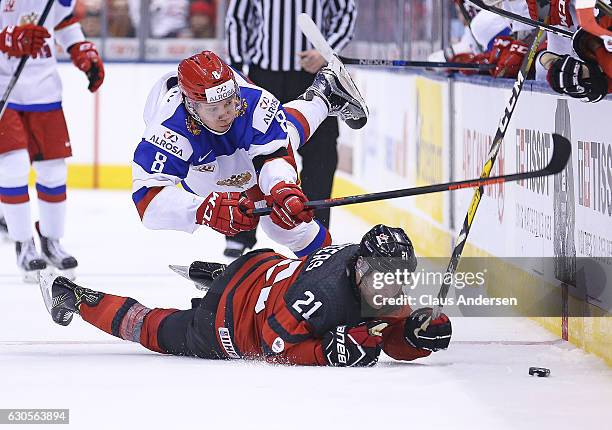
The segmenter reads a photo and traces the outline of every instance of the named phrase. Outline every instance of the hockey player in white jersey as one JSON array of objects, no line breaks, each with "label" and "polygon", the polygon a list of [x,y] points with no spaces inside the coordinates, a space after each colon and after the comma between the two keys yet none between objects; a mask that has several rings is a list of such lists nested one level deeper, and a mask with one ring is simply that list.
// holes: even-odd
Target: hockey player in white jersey
[{"label": "hockey player in white jersey", "polygon": [[300,188],[292,151],[306,143],[309,137],[328,115],[340,116],[351,128],[361,128],[367,120],[367,107],[352,80],[342,65],[321,70],[303,96],[283,106],[271,93],[250,83],[212,52],[205,51],[180,62],[177,73],[167,74],[156,83],[147,100],[144,116],[146,128],[133,160],[133,200],[144,225],[152,229],[171,229],[192,233],[201,225],[206,225],[225,235],[231,235],[256,228],[259,219],[248,214],[249,209],[265,205],[272,206],[272,215],[261,219],[262,228],[270,238],[292,250],[299,258],[331,242],[329,232],[313,218],[313,211],[305,209],[306,197]]},{"label": "hockey player in white jersey", "polygon": [[[62,270],[70,277],[77,264],[76,259],[64,250],[59,241],[64,236],[67,170],[64,158],[71,156],[71,146],[61,104],[61,84],[55,55],[56,43],[69,53],[74,64],[87,75],[90,91],[95,92],[103,81],[104,73],[102,62],[94,45],[86,41],[79,23],[72,15],[75,0],[61,0],[54,2],[43,27],[36,24],[47,2],[38,0],[0,1],[0,93],[4,92],[22,56],[29,57],[8,101],[7,109],[0,120],[0,201],[10,237],[16,244],[17,264],[25,273],[25,281],[36,281],[38,272],[50,264]],[[42,257],[35,246],[28,191],[28,179],[30,162],[35,169],[40,218],[37,228],[42,250]]]}]

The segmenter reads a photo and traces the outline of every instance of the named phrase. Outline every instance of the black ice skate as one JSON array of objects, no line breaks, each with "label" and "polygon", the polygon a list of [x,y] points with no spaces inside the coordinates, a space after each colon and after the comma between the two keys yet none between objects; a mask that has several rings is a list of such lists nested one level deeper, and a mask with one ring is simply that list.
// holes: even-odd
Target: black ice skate
[{"label": "black ice skate", "polygon": [[342,63],[335,54],[332,61],[317,73],[312,84],[301,97],[307,100],[312,100],[313,96],[316,95],[323,99],[328,107],[330,116],[337,116],[353,129],[360,129],[366,124],[369,113],[366,103],[348,72]]},{"label": "black ice skate", "polygon": [[4,217],[0,216],[0,242],[9,240],[8,235],[8,227],[6,221]]},{"label": "black ice skate", "polygon": [[79,305],[84,302],[91,306],[96,306],[105,294],[78,286],[67,278],[62,276],[48,272],[41,272],[39,283],[45,305],[54,322],[60,325],[67,326],[72,320],[74,313],[79,314]]},{"label": "black ice skate", "polygon": [[64,276],[71,280],[75,280],[75,269],[78,265],[77,260],[63,249],[58,239],[47,238],[41,234],[38,221],[36,223],[36,229],[40,239],[42,254],[43,257],[46,262],[61,271]]},{"label": "black ice skate", "polygon": [[17,259],[17,264],[24,274],[23,281],[30,283],[34,283],[38,282],[39,275],[42,270],[46,269],[47,265],[45,261],[41,257],[38,252],[33,238],[28,241],[22,242],[17,241],[15,244]]}]

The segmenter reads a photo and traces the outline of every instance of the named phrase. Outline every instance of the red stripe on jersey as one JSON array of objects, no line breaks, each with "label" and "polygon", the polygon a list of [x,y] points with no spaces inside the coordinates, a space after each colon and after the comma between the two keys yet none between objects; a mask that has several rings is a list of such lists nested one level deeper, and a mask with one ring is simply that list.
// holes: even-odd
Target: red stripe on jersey
[{"label": "red stripe on jersey", "polygon": [[[245,261],[242,266],[234,275],[230,280],[224,290],[218,305],[215,320],[216,335],[219,345],[222,345],[218,329],[222,327],[227,327],[228,323],[225,320],[228,296],[235,288],[233,302],[228,305],[231,306],[233,314],[235,320],[237,311],[242,310],[244,299],[244,295],[251,291],[251,283],[259,277],[270,267],[277,263],[278,260],[273,261],[269,264],[259,266],[262,261],[272,256],[279,255],[273,252],[263,252],[255,254],[252,258]],[[251,335],[251,330],[241,330],[241,333],[231,333],[234,338],[234,342],[238,343],[236,337],[241,338],[245,336],[247,337]],[[251,275],[244,279],[243,278],[252,268],[256,268]],[[244,351],[239,346],[243,346],[241,342],[238,347],[243,354],[247,354],[252,351]],[[231,323],[235,326],[235,321]],[[240,285],[237,284],[241,281]]]},{"label": "red stripe on jersey", "polygon": [[308,122],[302,113],[297,110],[293,108],[285,107],[285,111],[289,114],[296,118],[296,119],[304,129],[304,136],[305,142],[308,141],[311,135],[310,127]]},{"label": "red stripe on jersey", "polygon": [[136,205],[141,220],[143,219],[145,212],[148,206],[153,199],[164,187],[151,187],[145,195]]},{"label": "red stripe on jersey", "polygon": [[81,20],[75,16],[71,14],[68,16],[59,23],[54,29],[56,31],[63,29],[71,25],[79,22]]}]

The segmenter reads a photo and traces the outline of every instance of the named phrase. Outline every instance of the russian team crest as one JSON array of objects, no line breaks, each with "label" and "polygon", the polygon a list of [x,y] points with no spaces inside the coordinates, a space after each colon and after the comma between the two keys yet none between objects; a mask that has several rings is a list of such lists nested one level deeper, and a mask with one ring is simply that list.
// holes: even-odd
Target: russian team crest
[{"label": "russian team crest", "polygon": [[220,186],[228,186],[232,187],[243,188],[250,181],[252,177],[251,173],[247,171],[237,175],[233,175],[229,178],[218,181],[216,184]]},{"label": "russian team crest", "polygon": [[187,116],[186,119],[186,126],[188,131],[192,134],[196,136],[201,134],[201,130],[200,126],[191,116]]}]

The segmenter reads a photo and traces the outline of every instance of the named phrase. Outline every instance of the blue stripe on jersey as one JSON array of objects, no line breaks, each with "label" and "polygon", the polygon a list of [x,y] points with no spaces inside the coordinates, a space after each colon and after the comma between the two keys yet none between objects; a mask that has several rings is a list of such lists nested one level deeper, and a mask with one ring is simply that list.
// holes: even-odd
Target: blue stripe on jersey
[{"label": "blue stripe on jersey", "polygon": [[141,187],[141,188],[132,194],[132,199],[135,204],[137,204],[144,198],[147,193],[149,189],[150,188],[145,187]]},{"label": "blue stripe on jersey", "polygon": [[0,195],[9,196],[18,196],[26,194],[28,194],[28,186],[26,185],[27,186],[13,187],[0,187]]},{"label": "blue stripe on jersey", "polygon": [[327,231],[325,227],[317,220],[314,221],[319,225],[319,231],[313,241],[303,249],[298,251],[294,251],[295,255],[299,258],[310,254],[320,248],[323,244],[325,240]]},{"label": "blue stripe on jersey", "polygon": [[53,102],[55,103],[37,104],[24,104],[8,103],[7,108],[17,111],[30,112],[45,112],[60,109],[62,108],[62,102]]},{"label": "blue stripe on jersey", "polygon": [[65,194],[66,192],[66,185],[62,185],[57,187],[47,187],[38,183],[36,183],[36,188],[38,192],[41,192],[50,195],[58,195]]},{"label": "blue stripe on jersey", "polygon": [[151,174],[160,173],[175,176],[183,179],[187,176],[189,168],[189,163],[162,149],[148,142],[143,139],[136,148],[133,161],[143,168],[146,172]]},{"label": "blue stripe on jersey", "polygon": [[184,180],[182,182],[181,180],[181,185],[182,185],[184,189],[190,193],[197,195],[187,184]]}]

